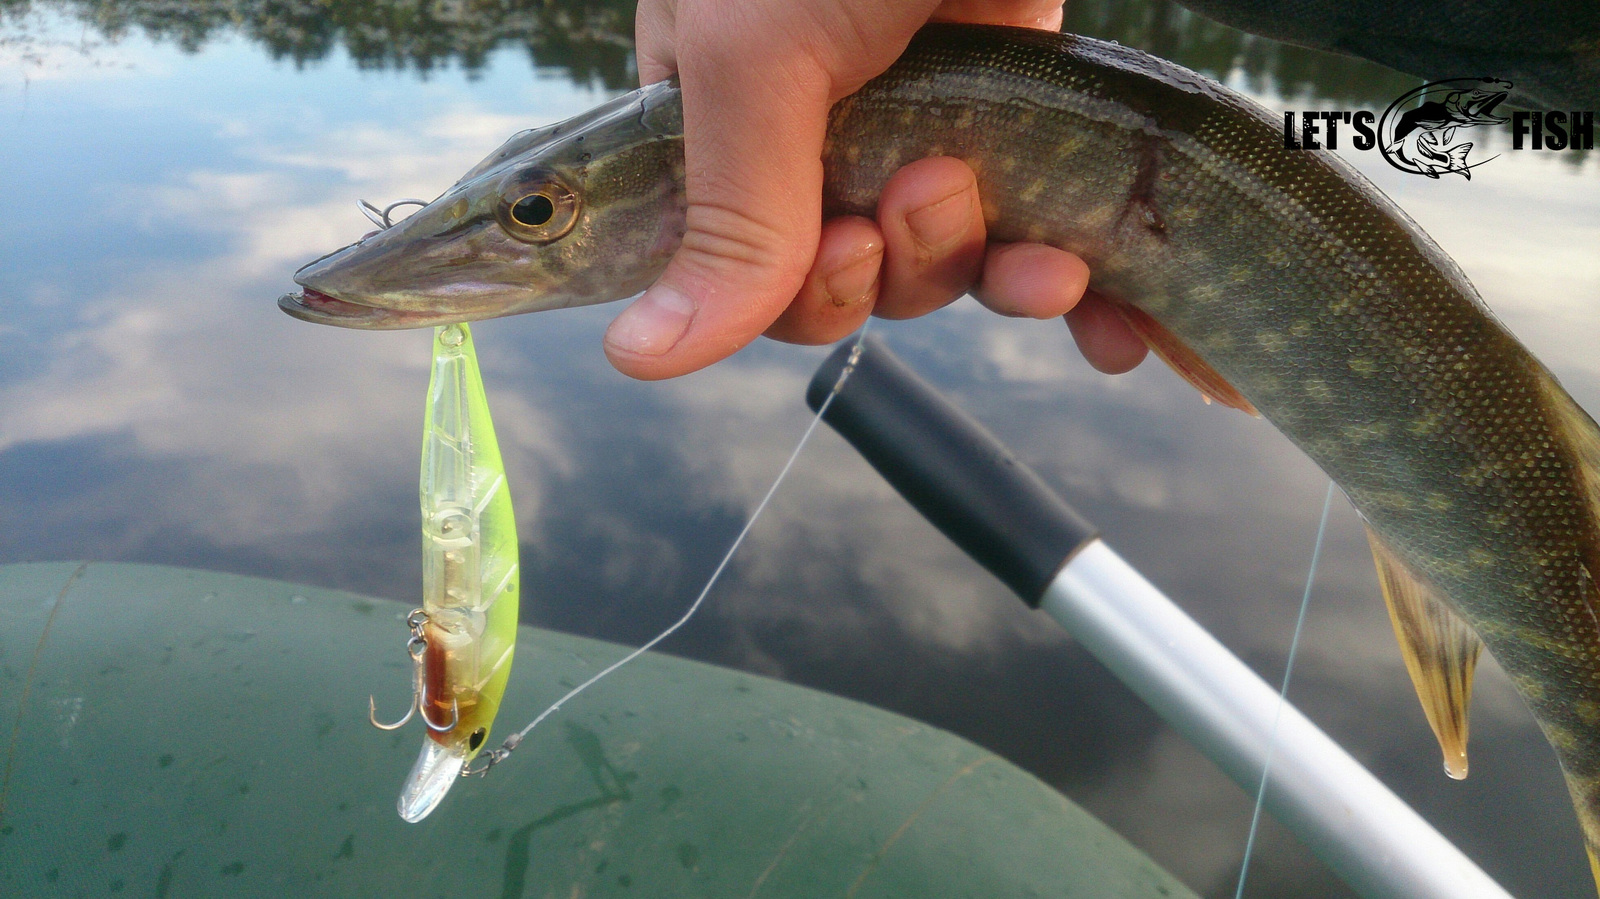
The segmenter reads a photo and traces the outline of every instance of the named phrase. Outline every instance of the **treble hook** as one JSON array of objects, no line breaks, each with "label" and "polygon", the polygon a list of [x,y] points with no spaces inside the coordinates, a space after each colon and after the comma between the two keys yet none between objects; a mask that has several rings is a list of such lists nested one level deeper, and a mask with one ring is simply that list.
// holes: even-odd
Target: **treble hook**
[{"label": "treble hook", "polygon": [[[389,731],[398,729],[408,722],[419,711],[421,699],[419,694],[414,696],[412,701],[405,715],[397,721],[387,724],[380,722],[376,719],[375,701],[373,697],[369,694],[369,720],[372,725],[382,730]],[[448,732],[456,727],[459,722],[459,707],[457,701],[452,698],[452,721],[445,725],[435,725],[428,717],[426,713],[422,713],[422,720],[429,730],[440,733]]]},{"label": "treble hook", "polygon": [[434,724],[428,717],[425,711],[421,713],[422,720],[429,730],[439,733],[447,732],[455,728],[459,722],[459,708],[456,700],[452,697],[452,720],[447,724],[442,726]]},{"label": "treble hook", "polygon": [[395,225],[390,214],[398,207],[407,205],[426,206],[429,201],[413,198],[408,198],[395,201],[381,209],[370,202],[365,200],[358,200],[358,208],[372,223],[385,230]]},{"label": "treble hook", "polygon": [[[412,634],[405,645],[413,663],[413,696],[407,711],[400,720],[387,724],[377,721],[374,698],[369,694],[369,722],[380,730],[391,731],[400,728],[421,710],[425,691],[426,675],[424,662],[427,644],[424,628],[428,620],[428,614],[422,609],[414,609],[405,618]],[[428,729],[440,733],[454,729],[459,722],[459,707],[457,701],[452,697],[452,721],[444,726],[434,724],[425,712],[421,712],[421,716]]]},{"label": "treble hook", "polygon": [[372,725],[379,729],[387,731],[397,730],[408,722],[416,712],[419,706],[417,695],[415,694],[404,716],[395,722],[387,724],[378,721],[376,717],[375,698],[369,693],[369,720]]}]

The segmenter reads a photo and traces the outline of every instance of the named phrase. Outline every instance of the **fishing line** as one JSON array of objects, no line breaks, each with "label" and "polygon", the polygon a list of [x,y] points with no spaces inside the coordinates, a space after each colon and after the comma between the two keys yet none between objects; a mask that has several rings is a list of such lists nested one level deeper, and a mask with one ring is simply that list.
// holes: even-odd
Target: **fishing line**
[{"label": "fishing line", "polygon": [[483,763],[480,768],[470,764],[462,769],[462,776],[483,775],[508,756],[534,728],[576,696],[655,646],[681,628],[696,614],[759,518],[764,512],[821,422],[824,415],[859,361],[870,321],[857,332],[850,355],[839,376],[811,419],[796,445],[761,500],[754,509],[699,593],[681,617],[650,640],[572,689],[542,712],[521,730],[508,735],[500,747],[482,754]]},{"label": "fishing line", "polygon": [[1328,519],[1334,495],[1335,484],[1329,480],[1299,611],[1288,653],[1280,692],[1267,744],[1267,751],[1243,856],[1235,899],[1242,899],[1249,867],[1255,844],[1276,745],[1282,710],[1287,703],[1287,694],[1323,544]]}]

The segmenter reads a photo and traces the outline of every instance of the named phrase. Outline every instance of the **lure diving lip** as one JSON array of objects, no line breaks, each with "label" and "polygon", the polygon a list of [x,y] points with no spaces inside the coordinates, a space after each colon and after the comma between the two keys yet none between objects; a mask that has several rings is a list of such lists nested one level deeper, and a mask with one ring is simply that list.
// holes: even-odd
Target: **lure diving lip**
[{"label": "lure diving lip", "polygon": [[418,823],[435,809],[459,777],[467,760],[465,756],[453,753],[430,739],[425,741],[422,750],[405,782],[397,805],[400,817],[409,823]]}]

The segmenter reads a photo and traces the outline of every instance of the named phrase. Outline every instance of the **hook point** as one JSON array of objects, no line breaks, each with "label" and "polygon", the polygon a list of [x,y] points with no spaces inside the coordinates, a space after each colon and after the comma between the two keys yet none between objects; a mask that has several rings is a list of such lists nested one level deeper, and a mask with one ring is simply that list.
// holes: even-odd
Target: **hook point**
[{"label": "hook point", "polygon": [[386,725],[376,719],[375,698],[369,693],[369,720],[372,725],[382,730],[389,731],[398,729],[408,722],[417,710],[417,702],[415,698],[403,717],[397,721]]}]

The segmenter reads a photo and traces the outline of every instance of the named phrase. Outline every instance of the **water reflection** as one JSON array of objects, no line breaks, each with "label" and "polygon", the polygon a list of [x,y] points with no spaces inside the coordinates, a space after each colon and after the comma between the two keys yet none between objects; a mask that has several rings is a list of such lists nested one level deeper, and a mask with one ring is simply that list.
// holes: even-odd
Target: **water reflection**
[{"label": "water reflection", "polygon": [[[1600,13],[1578,2],[1525,17],[1460,5],[1397,21],[1387,2],[1354,9],[1342,2],[1317,7],[1313,16],[1303,4],[1292,11],[1244,0],[1190,0],[1205,16],[1171,0],[1087,0],[1068,4],[1063,29],[1139,47],[1222,80],[1235,79],[1256,93],[1269,91],[1299,102],[1382,108],[1425,77],[1434,79],[1488,71],[1522,85],[1512,92],[1513,103],[1540,108],[1590,108],[1600,103],[1600,54],[1584,34],[1600,40]],[[29,12],[36,8],[67,13],[112,43],[134,32],[194,54],[209,42],[239,34],[261,45],[273,59],[288,59],[299,65],[322,61],[339,47],[361,68],[411,70],[423,74],[454,65],[471,75],[482,73],[495,49],[524,47],[534,67],[562,70],[576,84],[620,91],[636,85],[632,55],[634,0],[371,0],[246,2],[214,0],[174,5],[163,0],[0,0],[0,22],[11,21],[16,42]],[[1587,154],[1575,153],[1568,160],[1579,165]],[[1218,21],[1250,28],[1250,34]]]},{"label": "water reflection", "polygon": [[[1383,108],[1425,77],[1438,78],[1490,71],[1523,85],[1512,92],[1513,103],[1540,108],[1580,109],[1600,105],[1600,53],[1574,35],[1600,34],[1600,13],[1580,5],[1538,16],[1508,16],[1466,8],[1394,23],[1386,3],[1353,11],[1337,3],[1319,11],[1319,22],[1336,20],[1337,27],[1308,24],[1300,7],[1287,15],[1275,5],[1233,0],[1201,0],[1189,4],[1223,21],[1243,23],[1258,33],[1237,30],[1170,0],[1087,0],[1068,4],[1063,29],[1138,47],[1257,93],[1271,92],[1301,105]],[[241,3],[236,0],[207,0],[175,6],[162,0],[0,0],[0,22],[11,24],[5,40],[27,49],[29,13],[39,8],[69,15],[113,43],[135,32],[194,54],[211,42],[240,35],[262,46],[273,59],[288,59],[299,65],[323,61],[338,48],[360,68],[410,70],[423,75],[452,65],[472,76],[482,73],[495,50],[520,46],[535,67],[564,72],[575,84],[618,92],[637,85],[632,56],[634,0],[452,0],[422,4],[408,0],[315,0]],[[1512,36],[1475,28],[1487,17],[1511,22],[1516,28]],[[1451,29],[1454,18],[1462,20],[1463,39],[1440,44],[1434,31]],[[1508,139],[1495,131],[1479,139],[1486,152]],[[1592,153],[1575,151],[1562,159],[1579,167]],[[98,44],[79,38],[77,52],[91,57]],[[1380,28],[1381,38],[1366,39],[1361,23]],[[1262,38],[1259,34],[1276,34],[1299,45]],[[1412,75],[1370,63],[1383,61]],[[1428,37],[1408,42],[1406,34]]]},{"label": "water reflection", "polygon": [[1600,105],[1600,7],[1589,0],[1543,0],[1536,4],[1483,2],[1479,0],[1432,0],[1426,3],[1396,3],[1391,0],[1306,0],[1291,5],[1253,0],[1187,0],[1190,7],[1243,30],[1308,47],[1335,50],[1369,59],[1427,80],[1492,75],[1514,81],[1512,101],[1518,105],[1559,110],[1593,109]]},{"label": "water reflection", "polygon": [[[176,20],[171,4],[10,3],[0,50],[0,161],[10,206],[0,221],[0,521],[0,559],[92,558],[173,563],[324,584],[409,601],[419,582],[415,488],[428,336],[347,332],[295,323],[272,306],[296,265],[366,231],[354,199],[434,195],[513,131],[577,114],[627,82],[627,9],[591,5],[598,22],[564,33],[552,9],[589,23],[580,4],[378,4],[286,5],[207,6],[204,28]],[[861,698],[953,729],[1005,754],[1079,799],[1207,895],[1228,895],[1248,819],[1248,799],[1162,726],[1099,666],[945,543],[838,439],[822,434],[699,619],[665,648]],[[805,426],[802,387],[822,351],[760,343],[708,371],[663,385],[628,382],[604,364],[598,339],[613,310],[602,307],[487,322],[476,332],[525,541],[527,618],[544,625],[636,644],[676,617],[711,568]],[[1061,327],[1002,320],[963,304],[921,321],[880,327],[894,346],[1094,517],[1114,544],[1270,679],[1280,673],[1325,481],[1268,427],[1208,406],[1156,365],[1113,380],[1085,367]],[[1479,687],[1472,780],[1447,783],[1394,647],[1358,522],[1342,507],[1334,522],[1293,697],[1520,896],[1581,896],[1592,890],[1555,762],[1502,676],[1489,664]],[[1599,408],[1600,186],[1565,160],[1509,154],[1468,182],[1417,180],[1352,157],[1459,260],[1490,302],[1591,410]],[[1301,51],[1231,32],[1168,4],[1073,4],[1073,27],[1157,50],[1260,91],[1268,104],[1386,103],[1401,76],[1345,58]],[[1281,830],[1270,829],[1251,894],[1276,898],[1348,895]],[[112,23],[85,49],[82,24]],[[456,34],[449,17],[478,16]]]},{"label": "water reflection", "polygon": [[1217,23],[1169,0],[1136,3],[1098,0],[1067,4],[1064,30],[1133,45],[1224,81],[1237,74],[1253,92],[1271,91],[1298,101],[1319,101],[1347,106],[1384,106],[1417,83],[1416,79],[1348,56],[1316,51],[1267,40]]},{"label": "water reflection", "polygon": [[[173,43],[187,52],[198,52],[209,42],[238,34],[262,45],[272,58],[304,63],[323,60],[339,46],[361,67],[411,69],[423,74],[453,64],[470,73],[482,72],[495,48],[524,46],[534,66],[563,69],[576,83],[618,90],[635,86],[631,63],[634,3],[625,0],[459,0],[431,3],[397,0],[239,2],[235,0],[204,0],[176,5],[160,0],[0,0],[0,17],[19,16],[35,6],[66,12],[112,41],[137,31],[153,40]],[[1066,30],[1135,45],[1221,79],[1240,72],[1256,90],[1273,84],[1279,93],[1351,104],[1383,105],[1414,85],[1416,80],[1345,56],[1311,51],[1258,38],[1219,24],[1167,0],[1138,3],[1093,0],[1068,4]]]},{"label": "water reflection", "polygon": [[272,59],[287,59],[301,65],[326,59],[339,47],[361,68],[412,70],[424,74],[452,64],[469,73],[483,72],[493,51],[508,46],[524,46],[534,66],[563,69],[576,83],[618,90],[636,86],[632,63],[634,1],[620,0],[448,0],[439,3],[410,0],[355,0],[349,3],[312,0],[205,0],[175,4],[161,0],[0,0],[0,21],[23,18],[33,7],[67,13],[113,42],[136,32],[156,42],[171,42],[188,53],[200,52],[208,43],[238,34],[262,46]]}]

